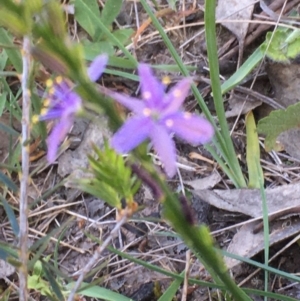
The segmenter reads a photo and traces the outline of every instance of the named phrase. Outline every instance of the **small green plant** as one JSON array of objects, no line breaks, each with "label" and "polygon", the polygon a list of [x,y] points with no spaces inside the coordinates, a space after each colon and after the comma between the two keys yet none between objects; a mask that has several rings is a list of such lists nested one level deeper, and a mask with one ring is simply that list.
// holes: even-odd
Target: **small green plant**
[{"label": "small green plant", "polygon": [[278,145],[276,143],[276,138],[282,133],[290,129],[299,127],[300,105],[299,103],[287,107],[289,108],[282,110],[276,110],[271,112],[270,115],[262,119],[258,123],[258,132],[266,136],[265,141],[265,148],[267,151],[276,150],[278,149]]},{"label": "small green plant", "polygon": [[[45,275],[43,271],[42,262],[39,260],[37,260],[33,268],[32,275],[28,275],[28,288],[36,291],[40,293],[41,295],[46,296],[52,296],[52,294],[48,281],[44,280]],[[47,262],[50,260],[50,256],[46,256],[48,257],[44,258],[45,262]]]},{"label": "small green plant", "polygon": [[111,206],[118,209],[121,213],[122,208],[125,208],[121,201],[125,201],[125,205],[133,210],[133,212],[137,209],[137,205],[134,200],[134,196],[140,187],[141,182],[132,173],[130,167],[126,165],[125,158],[121,155],[117,154],[112,148],[111,149],[106,141],[103,151],[101,150],[94,145],[93,148],[95,155],[89,155],[89,161],[90,169],[87,171],[92,174],[90,178],[82,179],[78,181],[79,186],[82,190],[91,194],[107,202]]},{"label": "small green plant", "polygon": [[278,29],[273,32],[268,32],[266,36],[266,40],[261,46],[261,50],[265,53],[268,58],[276,62],[288,63],[292,60],[296,58],[300,53],[300,30],[296,29],[294,30]]},{"label": "small green plant", "polygon": [[[300,29],[291,29],[281,28],[272,33],[270,32],[266,35],[266,40],[260,47],[267,57],[273,61],[286,64],[290,64],[292,60],[299,56],[300,52]],[[281,133],[290,129],[299,127],[299,113],[300,107],[298,103],[287,107],[289,108],[273,111],[270,114],[270,115],[260,120],[258,124],[258,132],[266,136],[265,143],[265,149],[268,151],[279,149],[276,143],[276,139]]]},{"label": "small green plant", "polygon": [[[123,0],[107,0],[102,11],[100,13],[98,4],[96,0],[85,1],[81,0],[74,1],[75,9],[75,18],[80,25],[87,33],[89,37],[87,37],[81,41],[84,49],[85,57],[87,60],[91,60],[101,53],[109,53],[112,57],[118,43],[122,43],[124,45],[130,41],[129,37],[133,34],[133,30],[129,28],[123,28],[115,30],[112,30],[111,24],[119,14],[123,4]],[[108,37],[103,31],[103,26],[107,28],[112,33]],[[119,42],[116,44],[115,39]],[[94,20],[100,20],[97,22]]]}]

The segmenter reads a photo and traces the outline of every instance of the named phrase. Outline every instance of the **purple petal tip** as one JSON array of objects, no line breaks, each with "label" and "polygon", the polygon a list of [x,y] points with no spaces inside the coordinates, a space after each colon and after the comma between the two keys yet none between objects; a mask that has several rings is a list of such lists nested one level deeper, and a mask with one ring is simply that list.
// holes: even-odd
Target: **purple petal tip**
[{"label": "purple petal tip", "polygon": [[89,68],[88,69],[88,75],[91,81],[96,81],[102,74],[103,73],[108,61],[108,56],[105,54],[100,54],[102,55],[97,56],[92,62]]}]

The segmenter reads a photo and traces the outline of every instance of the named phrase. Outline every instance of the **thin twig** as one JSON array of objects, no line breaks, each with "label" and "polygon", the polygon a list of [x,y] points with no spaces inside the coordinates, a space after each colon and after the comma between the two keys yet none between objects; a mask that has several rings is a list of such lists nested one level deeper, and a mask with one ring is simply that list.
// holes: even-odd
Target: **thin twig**
[{"label": "thin twig", "polygon": [[20,229],[19,238],[20,256],[21,266],[19,270],[19,282],[20,292],[19,301],[28,301],[27,286],[27,276],[28,246],[28,205],[27,201],[28,193],[29,169],[29,148],[27,144],[30,137],[30,92],[29,88],[30,66],[31,59],[30,56],[30,38],[26,35],[23,40],[22,58],[23,62],[23,69],[21,83],[23,96],[22,109],[22,173],[20,183]]},{"label": "thin twig", "polygon": [[113,238],[117,233],[120,229],[122,225],[126,222],[128,218],[128,214],[124,214],[121,219],[117,222],[114,228],[111,232],[110,234],[104,242],[98,247],[93,256],[81,272],[79,277],[76,282],[68,298],[68,301],[72,301],[75,300],[75,296],[76,292],[80,287],[81,284],[84,279],[85,275],[90,271],[99,259],[101,255],[101,254],[104,250],[109,244]]}]

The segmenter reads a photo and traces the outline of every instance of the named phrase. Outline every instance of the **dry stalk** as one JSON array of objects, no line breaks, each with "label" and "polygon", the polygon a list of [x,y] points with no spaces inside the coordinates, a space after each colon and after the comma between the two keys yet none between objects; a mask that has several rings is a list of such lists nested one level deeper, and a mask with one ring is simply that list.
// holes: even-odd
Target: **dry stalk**
[{"label": "dry stalk", "polygon": [[113,229],[110,234],[104,242],[98,247],[93,256],[81,272],[69,296],[67,301],[71,301],[75,300],[75,296],[76,292],[80,287],[80,286],[83,281],[85,276],[93,267],[99,259],[101,255],[101,254],[118,232],[123,224],[127,221],[129,215],[125,213],[119,221],[118,221]]},{"label": "dry stalk", "polygon": [[182,293],[181,301],[185,301],[187,300],[188,292],[188,283],[190,270],[191,258],[191,252],[189,249],[186,253],[186,263],[185,268],[184,283]]},{"label": "dry stalk", "polygon": [[22,173],[20,183],[20,203],[19,207],[20,221],[20,229],[19,238],[20,256],[21,266],[19,270],[19,290],[20,294],[19,301],[28,301],[27,282],[27,276],[28,272],[27,268],[28,254],[28,202],[28,194],[29,168],[29,148],[27,144],[30,137],[30,105],[31,103],[29,86],[30,70],[31,59],[30,54],[30,38],[26,35],[23,40],[22,56],[23,66],[21,84],[23,96],[22,107]]}]

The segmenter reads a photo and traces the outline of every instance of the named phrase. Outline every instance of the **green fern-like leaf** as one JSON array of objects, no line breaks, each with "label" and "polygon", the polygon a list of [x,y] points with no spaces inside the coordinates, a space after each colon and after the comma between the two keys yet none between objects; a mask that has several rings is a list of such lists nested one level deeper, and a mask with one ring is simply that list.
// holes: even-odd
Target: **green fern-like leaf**
[{"label": "green fern-like leaf", "polygon": [[77,183],[81,189],[107,202],[111,206],[121,210],[122,207],[121,200],[124,199],[130,202],[132,201],[135,194],[140,187],[140,183],[132,173],[130,168],[126,164],[125,160],[122,155],[118,154],[108,146],[106,141],[103,151],[95,146],[93,148],[95,155],[89,155],[89,163],[90,167],[88,171],[91,175],[91,177],[84,179],[80,179]]}]

